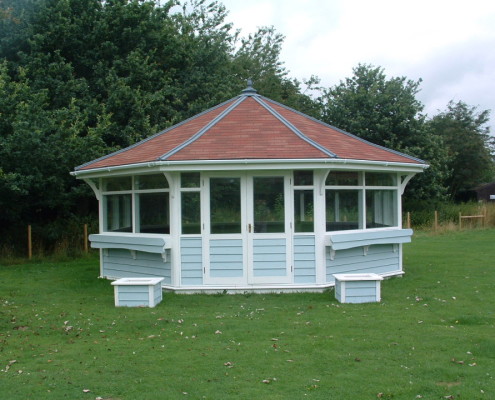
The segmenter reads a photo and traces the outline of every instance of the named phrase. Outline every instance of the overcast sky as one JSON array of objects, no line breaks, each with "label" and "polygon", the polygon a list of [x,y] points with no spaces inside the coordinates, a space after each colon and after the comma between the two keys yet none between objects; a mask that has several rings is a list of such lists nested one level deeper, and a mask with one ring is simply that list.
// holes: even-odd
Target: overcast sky
[{"label": "overcast sky", "polygon": [[253,33],[261,26],[274,26],[277,32],[285,36],[281,58],[291,78],[304,79],[316,74],[324,87],[330,87],[352,75],[352,68],[362,63],[383,67],[387,77],[405,76],[414,80],[422,78],[421,91],[418,97],[425,106],[425,111],[431,116],[445,109],[449,100],[463,101],[482,110],[491,109],[491,134],[495,132],[495,0],[263,0],[220,0],[229,11],[228,22],[233,22],[235,28],[240,29],[243,36]]}]

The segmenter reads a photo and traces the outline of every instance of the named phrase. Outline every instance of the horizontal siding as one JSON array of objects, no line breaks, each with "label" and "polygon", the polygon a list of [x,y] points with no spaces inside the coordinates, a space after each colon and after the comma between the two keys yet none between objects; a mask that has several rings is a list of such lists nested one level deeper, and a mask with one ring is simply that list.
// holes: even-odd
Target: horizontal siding
[{"label": "horizontal siding", "polygon": [[181,285],[199,285],[203,284],[203,274],[202,251],[202,238],[181,238]]},{"label": "horizontal siding", "polygon": [[376,288],[374,287],[371,288],[369,287],[365,288],[346,288],[346,298],[362,296],[371,296],[375,298],[376,296]]},{"label": "horizontal siding", "polygon": [[253,239],[253,274],[255,277],[282,276],[287,276],[287,264],[286,243],[286,239]]},{"label": "horizontal siding", "polygon": [[375,296],[356,296],[354,297],[346,297],[345,303],[364,303],[377,302],[377,300]]},{"label": "horizontal siding", "polygon": [[144,302],[140,300],[121,300],[123,301],[119,301],[119,306],[124,307],[148,307],[149,305],[149,301]]},{"label": "horizontal siding", "polygon": [[167,262],[165,262],[160,254],[135,251],[135,259],[130,250],[118,249],[108,249],[103,252],[103,275],[109,277],[115,278],[134,277],[164,277],[163,283],[171,283],[171,273],[170,250],[166,250],[167,256]]},{"label": "horizontal siding", "polygon": [[[118,285],[116,287],[119,304],[119,306],[133,307],[146,306],[150,306],[149,299],[149,292],[150,288],[149,285],[138,285],[134,286],[128,285]],[[158,288],[161,295],[161,289],[160,285],[156,285],[152,289],[155,294]]]},{"label": "horizontal siding", "polygon": [[149,296],[147,290],[145,293],[141,292],[131,293],[127,293],[120,291],[119,292],[119,300],[120,302],[125,301],[141,301],[144,303],[148,303],[149,301]]},{"label": "horizontal siding", "polygon": [[397,271],[400,269],[399,251],[394,252],[394,245],[386,244],[388,245],[371,245],[368,249],[366,256],[362,247],[334,251],[335,252],[333,261],[331,258],[331,249],[326,247],[326,278],[327,282],[334,282],[333,274],[350,273],[373,273],[382,274]]},{"label": "horizontal siding", "polygon": [[368,289],[372,289],[374,291],[376,288],[376,281],[372,280],[368,280],[364,281],[365,280],[361,281],[346,281],[346,286],[347,290],[352,290],[356,291],[358,290],[362,290],[364,291]]},{"label": "horizontal siding", "polygon": [[226,278],[243,277],[243,243],[242,239],[212,239],[210,242],[210,268],[209,273],[211,278]]},{"label": "horizontal siding", "polygon": [[314,236],[294,236],[294,283],[316,283],[315,239]]},{"label": "horizontal siding", "polygon": [[[335,295],[338,300],[347,303],[360,303],[375,302],[379,301],[378,296],[380,281],[337,281],[335,288]],[[345,298],[343,298],[344,294],[345,290]]]}]

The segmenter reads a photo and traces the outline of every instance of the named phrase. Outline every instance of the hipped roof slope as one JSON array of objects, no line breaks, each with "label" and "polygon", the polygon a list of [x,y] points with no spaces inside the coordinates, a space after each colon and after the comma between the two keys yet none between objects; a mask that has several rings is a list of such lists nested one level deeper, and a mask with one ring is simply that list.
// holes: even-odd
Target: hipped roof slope
[{"label": "hipped roof slope", "polygon": [[169,128],[134,145],[77,167],[76,171],[88,170],[160,161],[186,161],[255,160],[343,159],[418,164],[425,164],[422,160],[373,144],[262,96],[249,86],[241,95]]}]

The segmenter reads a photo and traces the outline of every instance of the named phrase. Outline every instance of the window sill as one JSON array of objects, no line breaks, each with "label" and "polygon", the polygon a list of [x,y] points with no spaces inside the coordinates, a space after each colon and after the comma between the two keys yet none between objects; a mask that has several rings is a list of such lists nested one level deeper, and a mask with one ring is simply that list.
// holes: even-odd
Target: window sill
[{"label": "window sill", "polygon": [[164,254],[166,249],[171,249],[171,242],[170,235],[166,234],[151,234],[131,233],[109,232],[108,233],[94,234],[90,235],[89,238],[92,248],[105,249],[125,249],[133,251],[140,251],[152,253]]},{"label": "window sill", "polygon": [[334,250],[343,250],[357,247],[361,247],[379,244],[393,244],[410,243],[413,231],[410,229],[380,229],[380,230],[352,232],[347,232],[329,233],[325,234],[325,246],[330,247]]}]

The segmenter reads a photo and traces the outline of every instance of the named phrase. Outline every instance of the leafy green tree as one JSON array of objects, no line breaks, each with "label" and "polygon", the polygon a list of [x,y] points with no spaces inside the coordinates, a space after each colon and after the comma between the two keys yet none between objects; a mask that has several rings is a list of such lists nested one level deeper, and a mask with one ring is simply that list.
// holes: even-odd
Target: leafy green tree
[{"label": "leafy green tree", "polygon": [[280,61],[280,50],[283,39],[273,28],[263,28],[257,33],[243,40],[226,20],[228,14],[224,6],[216,1],[192,0],[182,5],[182,11],[176,12],[179,1],[135,0],[0,0],[0,209],[0,238],[14,226],[29,223],[41,225],[52,224],[57,228],[39,230],[54,233],[64,225],[52,222],[76,217],[84,212],[82,206],[93,196],[86,185],[73,179],[68,173],[77,165],[133,143],[238,94],[245,86],[247,78],[254,78],[261,93],[296,107],[317,110],[315,102],[300,92],[299,82],[289,78]]},{"label": "leafy green tree", "polygon": [[447,156],[440,138],[432,134],[425,122],[422,103],[416,98],[421,81],[413,81],[403,77],[387,78],[382,68],[361,64],[353,69],[353,76],[324,91],[320,99],[321,105],[321,117],[324,121],[372,142],[426,160],[431,167],[413,179],[407,188],[406,197],[417,199],[434,199],[441,200],[445,198],[447,189],[444,183],[449,174],[446,164]]},{"label": "leafy green tree", "polygon": [[450,101],[447,106],[446,110],[433,117],[429,122],[430,127],[434,133],[443,140],[450,156],[448,166],[452,173],[447,181],[450,194],[454,200],[468,200],[473,195],[473,190],[477,185],[491,181],[495,176],[495,165],[493,155],[492,139],[488,124],[489,120],[489,110],[478,111],[477,107],[470,106],[461,101],[456,102]]}]

